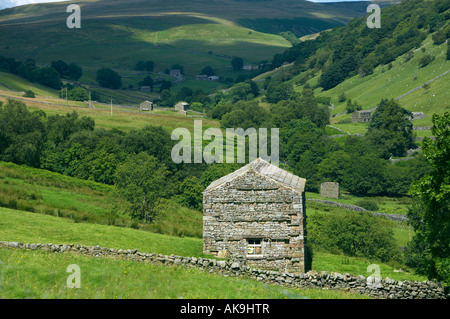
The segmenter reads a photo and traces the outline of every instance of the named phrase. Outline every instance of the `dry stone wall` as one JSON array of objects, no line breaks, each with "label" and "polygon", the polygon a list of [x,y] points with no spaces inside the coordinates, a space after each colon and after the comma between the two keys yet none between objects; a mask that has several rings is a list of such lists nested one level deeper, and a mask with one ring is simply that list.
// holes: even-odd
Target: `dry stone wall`
[{"label": "dry stone wall", "polygon": [[220,274],[224,276],[243,277],[253,279],[263,283],[283,286],[293,288],[310,288],[340,290],[368,295],[374,298],[391,299],[450,299],[450,293],[439,283],[428,281],[421,282],[411,281],[401,281],[385,278],[375,282],[363,276],[354,276],[345,274],[322,272],[292,273],[263,270],[243,265],[236,261],[230,262],[223,260],[210,259],[206,258],[188,257],[141,252],[136,249],[126,250],[95,246],[52,244],[25,244],[17,242],[10,242],[0,241],[0,248],[40,250],[52,253],[73,253],[96,257],[132,260],[142,262],[148,262],[161,265],[191,268],[197,268],[210,273]]},{"label": "dry stone wall", "polygon": [[306,199],[309,201],[313,201],[322,203],[336,206],[356,211],[365,212],[369,213],[375,216],[379,216],[392,220],[400,222],[406,222],[409,220],[408,219],[406,215],[398,214],[389,214],[374,212],[365,209],[359,206],[354,205],[344,204],[332,201],[316,199]]}]

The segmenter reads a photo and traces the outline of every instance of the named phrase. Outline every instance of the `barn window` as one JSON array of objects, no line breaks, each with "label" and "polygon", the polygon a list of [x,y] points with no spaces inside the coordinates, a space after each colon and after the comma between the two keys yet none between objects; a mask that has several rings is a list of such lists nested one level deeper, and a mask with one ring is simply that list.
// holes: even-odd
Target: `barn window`
[{"label": "barn window", "polygon": [[247,252],[247,256],[261,256],[262,254],[262,248],[261,239],[248,239]]}]

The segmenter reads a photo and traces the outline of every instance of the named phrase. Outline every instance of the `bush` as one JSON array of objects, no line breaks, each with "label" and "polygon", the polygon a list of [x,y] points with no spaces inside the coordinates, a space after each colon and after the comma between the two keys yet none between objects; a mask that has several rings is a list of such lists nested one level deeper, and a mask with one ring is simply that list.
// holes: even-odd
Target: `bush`
[{"label": "bush", "polygon": [[35,98],[35,95],[33,91],[31,90],[26,90],[23,95],[23,97],[31,98]]},{"label": "bush", "polygon": [[355,205],[363,208],[370,211],[378,211],[379,209],[378,205],[374,202],[369,200],[359,200],[359,201],[355,203]]},{"label": "bush", "polygon": [[122,82],[121,77],[118,73],[111,69],[107,68],[102,68],[97,71],[96,75],[96,79],[99,85],[106,88],[117,89],[118,89],[122,86]]},{"label": "bush", "polygon": [[327,213],[323,214],[319,213],[309,217],[308,222],[308,230],[309,242],[313,247],[320,248],[330,251],[340,251],[348,256],[361,257],[378,260],[385,262],[392,260],[401,260],[401,252],[397,246],[393,231],[388,225],[386,221],[365,212],[353,212],[340,215],[331,215]]},{"label": "bush", "polygon": [[420,68],[422,68],[426,66],[430,63],[435,59],[434,57],[428,54],[424,56],[419,60],[419,64]]}]

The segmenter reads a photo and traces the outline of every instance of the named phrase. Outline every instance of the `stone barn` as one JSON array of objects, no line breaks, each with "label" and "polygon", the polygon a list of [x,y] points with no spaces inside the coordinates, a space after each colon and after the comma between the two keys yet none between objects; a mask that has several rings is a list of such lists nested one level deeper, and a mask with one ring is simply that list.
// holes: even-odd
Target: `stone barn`
[{"label": "stone barn", "polygon": [[181,114],[186,115],[188,110],[189,110],[190,104],[186,102],[178,102],[174,107],[177,112]]},{"label": "stone barn", "polygon": [[335,182],[326,182],[321,184],[320,192],[320,196],[325,198],[329,198],[338,199],[339,197],[339,183]]},{"label": "stone barn", "polygon": [[252,267],[262,269],[279,270],[293,272],[304,272],[310,270],[306,252],[306,245],[305,180],[259,158],[254,161],[232,173],[212,182],[203,193],[203,250],[205,254],[210,254],[231,260],[235,260]]},{"label": "stone barn", "polygon": [[143,111],[152,111],[153,109],[153,102],[147,101],[146,101],[140,104],[140,110]]}]

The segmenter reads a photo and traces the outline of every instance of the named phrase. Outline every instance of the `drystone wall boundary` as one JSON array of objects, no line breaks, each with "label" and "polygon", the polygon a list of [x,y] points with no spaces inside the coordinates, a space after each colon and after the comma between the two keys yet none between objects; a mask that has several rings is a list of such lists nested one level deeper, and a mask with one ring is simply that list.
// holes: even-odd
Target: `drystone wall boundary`
[{"label": "drystone wall boundary", "polygon": [[363,208],[359,206],[354,205],[344,204],[332,201],[316,199],[307,199],[307,201],[313,201],[322,203],[336,206],[356,211],[365,212],[367,212],[373,214],[371,215],[384,217],[395,221],[404,222],[408,221],[408,219],[406,215],[398,214],[387,214],[370,211]]},{"label": "drystone wall boundary", "polygon": [[278,285],[291,288],[309,288],[335,290],[342,290],[350,292],[364,294],[376,299],[449,299],[450,295],[440,283],[429,281],[418,282],[414,281],[399,281],[388,278],[381,279],[345,274],[322,272],[294,273],[255,269],[236,261],[228,261],[204,258],[188,257],[141,252],[136,249],[130,249],[126,250],[95,246],[52,244],[27,244],[16,242],[0,241],[0,248],[40,250],[53,253],[63,253],[67,252],[100,258],[109,258],[130,260],[142,262],[148,262],[168,266],[175,266],[200,269],[206,272],[235,277],[244,277],[268,284]]}]

